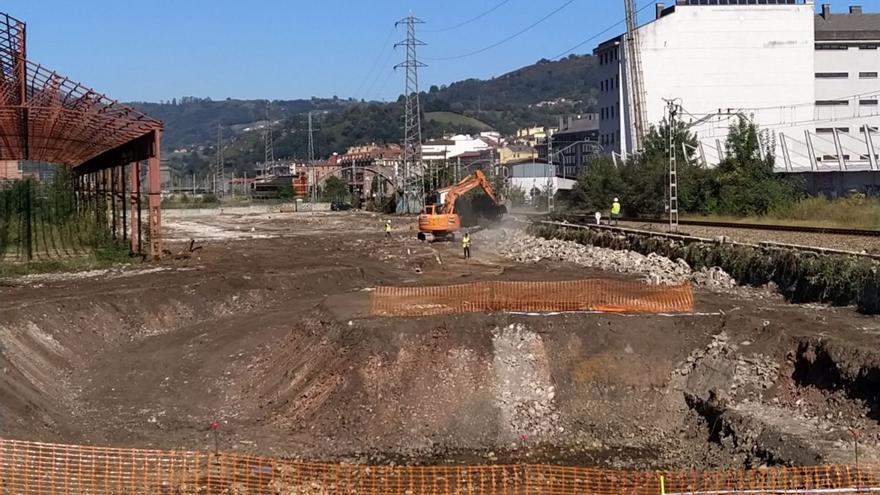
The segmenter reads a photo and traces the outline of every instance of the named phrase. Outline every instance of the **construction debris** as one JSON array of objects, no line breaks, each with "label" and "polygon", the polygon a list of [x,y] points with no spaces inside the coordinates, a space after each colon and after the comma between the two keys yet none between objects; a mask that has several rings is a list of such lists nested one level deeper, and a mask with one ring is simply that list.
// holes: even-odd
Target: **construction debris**
[{"label": "construction debris", "polygon": [[675,261],[653,253],[646,256],[632,251],[618,250],[583,245],[576,242],[535,237],[518,230],[503,229],[486,233],[499,245],[498,251],[506,257],[517,262],[537,263],[543,260],[561,261],[612,272],[640,275],[643,280],[654,285],[674,285],[688,282],[714,289],[725,289],[735,287],[737,282],[718,267],[695,271],[682,259]]}]

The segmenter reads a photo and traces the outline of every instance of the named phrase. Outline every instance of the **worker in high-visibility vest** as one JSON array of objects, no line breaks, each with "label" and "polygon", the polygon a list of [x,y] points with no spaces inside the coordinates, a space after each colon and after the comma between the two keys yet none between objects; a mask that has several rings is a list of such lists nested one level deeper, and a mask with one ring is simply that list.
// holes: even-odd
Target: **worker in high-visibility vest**
[{"label": "worker in high-visibility vest", "polygon": [[462,238],[462,245],[464,256],[466,260],[470,258],[470,244],[471,242],[469,233],[465,232]]},{"label": "worker in high-visibility vest", "polygon": [[610,217],[615,226],[619,221],[621,210],[621,205],[618,198],[614,197],[610,213]]},{"label": "worker in high-visibility vest", "polygon": [[391,221],[390,219],[386,221],[384,227],[385,237],[387,238],[391,238],[392,234],[391,235],[392,230]]}]

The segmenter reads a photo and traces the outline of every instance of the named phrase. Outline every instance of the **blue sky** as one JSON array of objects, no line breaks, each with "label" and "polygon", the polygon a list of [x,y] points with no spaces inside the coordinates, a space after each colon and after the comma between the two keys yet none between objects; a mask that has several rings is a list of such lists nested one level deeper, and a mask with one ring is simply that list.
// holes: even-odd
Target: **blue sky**
[{"label": "blue sky", "polygon": [[[391,45],[406,36],[402,27],[394,31],[394,22],[411,12],[425,21],[417,35],[429,45],[420,48],[419,56],[430,66],[420,72],[422,89],[467,78],[489,78],[545,58],[551,58],[623,20],[623,0],[325,0],[315,1],[153,0],[145,3],[126,0],[7,0],[1,8],[28,24],[28,58],[118,99],[155,101],[184,96],[289,99],[325,96],[390,99],[402,92],[403,74],[391,68],[405,56],[402,48],[392,51]],[[505,39],[565,4],[569,4],[530,30],[501,45],[472,56],[448,60],[437,59],[467,54]],[[880,0],[830,1],[835,12],[844,12],[851,3],[861,4],[867,11],[880,12]],[[574,53],[588,53],[600,41],[622,31],[621,25],[578,48]],[[464,25],[458,25],[500,5],[495,11]],[[648,20],[654,11],[647,6],[639,18]],[[641,0],[638,7],[651,3]]]}]

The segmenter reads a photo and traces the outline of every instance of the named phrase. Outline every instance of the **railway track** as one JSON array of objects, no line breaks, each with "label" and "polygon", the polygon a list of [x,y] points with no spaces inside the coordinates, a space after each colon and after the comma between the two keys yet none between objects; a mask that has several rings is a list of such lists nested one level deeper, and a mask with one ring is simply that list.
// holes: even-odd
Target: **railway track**
[{"label": "railway track", "polygon": [[[784,225],[761,224],[747,223],[694,220],[680,220],[678,225],[685,226],[755,230],[762,231],[807,233],[816,234],[837,235],[871,237],[880,237],[880,230],[836,228]],[[648,218],[621,218],[620,222],[633,223],[668,224],[668,219]],[[595,221],[591,215],[582,215],[574,214],[564,216],[567,220],[582,223],[591,223]]]}]

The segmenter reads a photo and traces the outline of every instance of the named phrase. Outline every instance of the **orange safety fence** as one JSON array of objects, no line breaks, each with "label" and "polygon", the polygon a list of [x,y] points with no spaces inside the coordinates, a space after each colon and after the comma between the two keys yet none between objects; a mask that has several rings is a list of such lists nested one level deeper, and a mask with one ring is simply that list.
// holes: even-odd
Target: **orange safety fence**
[{"label": "orange safety fence", "polygon": [[400,466],[375,466],[344,464],[322,464],[237,454],[124,449],[0,440],[0,494],[43,495],[119,495],[126,494],[323,495],[340,494],[363,495],[482,495],[507,494],[530,495],[626,495],[841,494],[880,491],[878,465],[857,467],[829,466],[717,472],[676,471],[670,472],[631,471],[540,465]]},{"label": "orange safety fence", "polygon": [[502,281],[490,281],[448,286],[420,287],[379,287],[372,293],[371,310],[374,316],[419,316],[492,311],[527,312],[597,311],[637,313],[691,313],[695,310],[691,285],[663,286],[652,286],[638,282],[602,279],[541,282]]}]

